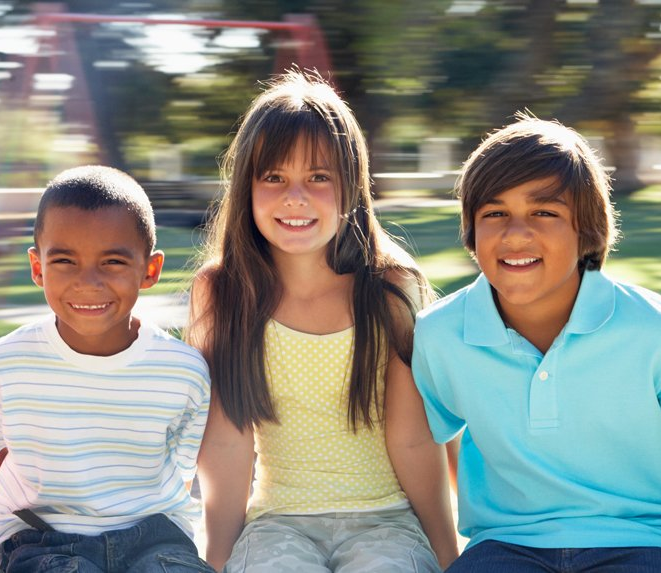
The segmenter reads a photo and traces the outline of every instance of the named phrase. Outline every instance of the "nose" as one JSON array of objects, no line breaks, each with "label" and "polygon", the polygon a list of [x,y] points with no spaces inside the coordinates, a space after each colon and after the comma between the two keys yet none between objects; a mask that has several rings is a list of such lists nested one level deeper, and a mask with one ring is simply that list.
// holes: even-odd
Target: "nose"
[{"label": "nose", "polygon": [[284,200],[285,205],[289,207],[300,206],[304,206],[308,204],[307,190],[303,184],[297,183],[293,183],[287,187]]},{"label": "nose", "polygon": [[90,266],[82,268],[80,270],[77,274],[74,286],[78,291],[90,291],[102,289],[103,285],[99,270],[95,267]]},{"label": "nose", "polygon": [[505,244],[511,247],[525,245],[531,242],[533,237],[533,232],[529,224],[522,218],[511,216],[504,230],[502,239]]}]

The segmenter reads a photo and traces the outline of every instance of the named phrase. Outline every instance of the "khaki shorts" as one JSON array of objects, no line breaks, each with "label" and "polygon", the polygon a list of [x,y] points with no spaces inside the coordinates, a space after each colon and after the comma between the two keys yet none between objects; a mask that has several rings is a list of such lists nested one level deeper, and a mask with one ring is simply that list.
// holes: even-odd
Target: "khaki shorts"
[{"label": "khaki shorts", "polygon": [[412,510],[407,508],[364,512],[343,512],[314,515],[264,515],[247,524],[234,547],[232,554],[224,569],[224,573],[326,573],[330,572],[345,573],[439,573],[441,569],[417,518]]}]

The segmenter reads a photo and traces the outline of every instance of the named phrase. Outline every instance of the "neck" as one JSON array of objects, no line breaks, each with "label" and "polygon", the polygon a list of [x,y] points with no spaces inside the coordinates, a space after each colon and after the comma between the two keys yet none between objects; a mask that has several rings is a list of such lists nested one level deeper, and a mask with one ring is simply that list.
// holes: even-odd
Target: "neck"
[{"label": "neck", "polygon": [[327,290],[329,284],[333,284],[339,276],[327,264],[325,257],[310,257],[306,256],[286,257],[274,256],[275,263],[283,291],[287,296],[295,296],[300,295],[302,299],[316,292]]},{"label": "neck", "polygon": [[276,263],[282,288],[282,295],[273,317],[279,322],[297,330],[315,334],[325,334],[346,329],[353,324],[352,304],[353,274],[338,275],[323,260],[323,264],[318,258],[315,263],[304,257],[288,257],[285,262]]},{"label": "neck", "polygon": [[513,305],[501,300],[495,292],[494,296],[501,316],[506,325],[512,328],[524,337],[543,353],[547,352],[570,318],[580,285],[580,277],[577,272],[575,280],[568,285],[568,292],[564,295],[551,300],[529,304]]}]

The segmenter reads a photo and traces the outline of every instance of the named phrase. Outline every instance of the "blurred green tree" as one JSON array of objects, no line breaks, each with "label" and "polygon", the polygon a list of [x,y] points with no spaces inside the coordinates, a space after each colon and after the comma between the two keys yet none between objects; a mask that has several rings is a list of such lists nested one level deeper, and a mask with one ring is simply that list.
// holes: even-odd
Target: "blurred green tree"
[{"label": "blurred green tree", "polygon": [[[541,117],[554,117],[588,133],[602,136],[609,161],[616,170],[615,188],[626,193],[640,186],[637,176],[639,122],[645,117],[647,128],[661,131],[659,75],[661,2],[626,0],[496,0],[489,2],[458,0],[421,0],[413,3],[364,0],[358,3],[347,0],[225,0],[222,7],[235,18],[279,18],[284,13],[302,11],[315,14],[326,35],[332,56],[335,80],[357,113],[374,149],[378,150],[393,144],[393,137],[418,139],[439,134],[452,134],[463,138],[462,157],[466,155],[485,132],[509,122],[515,111],[527,108]],[[375,162],[374,171],[384,167]]]},{"label": "blurred green tree", "polygon": [[[282,21],[287,14],[305,13],[314,15],[324,32],[332,60],[332,79],[356,113],[374,151],[372,172],[398,169],[383,160],[384,152],[413,149],[426,137],[455,136],[463,142],[456,159],[457,166],[485,132],[509,122],[515,111],[527,108],[540,117],[557,119],[589,135],[601,137],[608,161],[615,169],[615,188],[623,193],[636,189],[640,133],[661,134],[661,0],[419,0],[415,2],[368,0],[154,0],[148,4],[109,3],[104,0],[72,0],[66,5],[71,12],[173,14],[221,19]],[[254,34],[256,45],[230,46],[223,41],[232,36],[227,30],[199,28],[193,34],[205,63],[193,71],[166,69],[154,61],[172,63],[184,50],[174,37],[148,45],[146,27],[75,26],[103,136],[114,163],[133,169],[144,169],[148,147],[161,144],[178,147],[188,158],[187,172],[207,176],[216,171],[212,157],[222,152],[238,118],[259,88],[256,82],[272,74],[277,46],[287,39],[274,33]],[[29,1],[13,2],[24,10]]]},{"label": "blurred green tree", "polygon": [[[432,87],[433,99],[437,106],[453,111],[445,116],[445,120],[458,127],[471,147],[479,134],[506,123],[516,110],[527,108],[541,117],[557,119],[587,133],[603,137],[607,159],[615,169],[615,189],[623,194],[641,187],[637,175],[640,126],[644,123],[647,130],[661,131],[661,92],[658,81],[661,46],[659,31],[660,3],[629,0],[602,0],[598,2],[584,2],[561,0],[503,0],[488,3],[475,15],[460,19],[444,18],[439,36],[451,39],[445,46],[439,46],[438,60],[443,82]],[[639,94],[648,88],[646,99]]]}]

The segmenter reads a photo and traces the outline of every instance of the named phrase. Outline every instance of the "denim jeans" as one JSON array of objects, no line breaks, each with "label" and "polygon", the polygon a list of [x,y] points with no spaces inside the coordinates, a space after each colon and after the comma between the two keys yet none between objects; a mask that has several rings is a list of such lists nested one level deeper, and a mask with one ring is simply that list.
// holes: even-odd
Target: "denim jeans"
[{"label": "denim jeans", "polygon": [[213,569],[198,557],[197,548],[187,535],[165,516],[159,514],[147,518],[130,528],[109,531],[97,536],[89,536],[52,531],[42,532],[32,529],[22,530],[5,541],[0,547],[0,572],[7,573],[215,573]]},{"label": "denim jeans", "polygon": [[496,541],[483,541],[465,551],[447,570],[447,573],[657,573],[661,571],[661,547],[576,548],[552,549],[533,548]]}]

